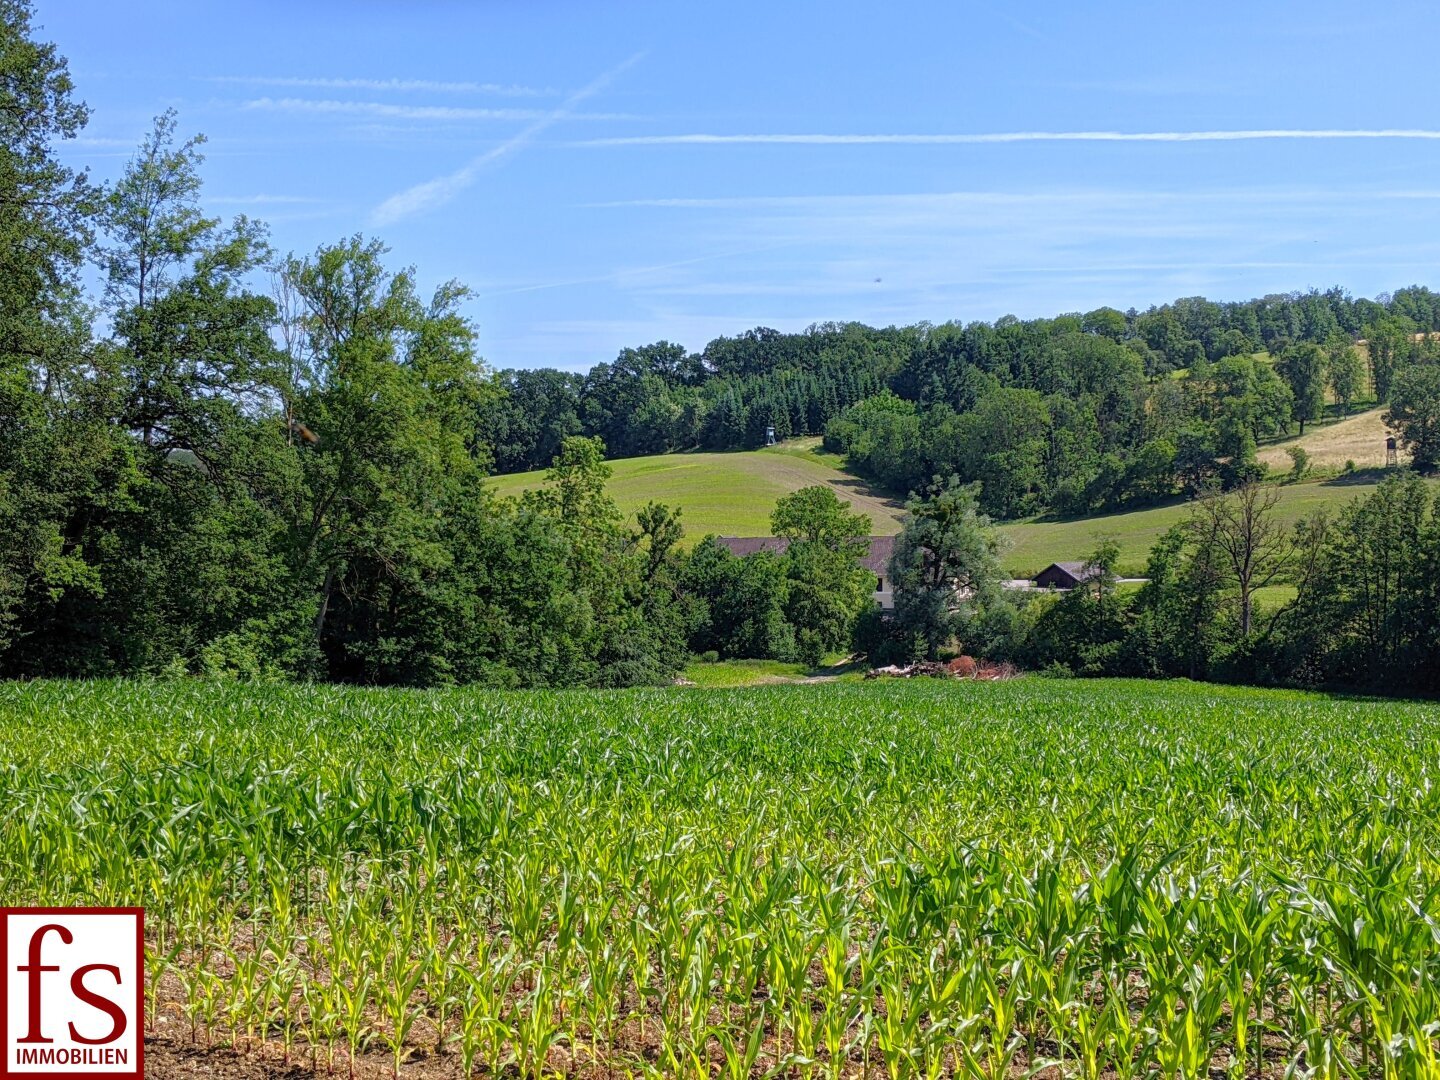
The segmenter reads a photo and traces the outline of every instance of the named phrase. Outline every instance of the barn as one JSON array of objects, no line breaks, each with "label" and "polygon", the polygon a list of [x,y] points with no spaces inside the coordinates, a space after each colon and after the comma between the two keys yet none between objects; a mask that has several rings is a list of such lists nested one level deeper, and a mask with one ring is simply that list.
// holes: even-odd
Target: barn
[{"label": "barn", "polygon": [[1036,575],[1035,584],[1037,588],[1051,588],[1063,590],[1073,589],[1082,583],[1095,577],[1098,571],[1094,567],[1087,571],[1085,562],[1055,562]]}]

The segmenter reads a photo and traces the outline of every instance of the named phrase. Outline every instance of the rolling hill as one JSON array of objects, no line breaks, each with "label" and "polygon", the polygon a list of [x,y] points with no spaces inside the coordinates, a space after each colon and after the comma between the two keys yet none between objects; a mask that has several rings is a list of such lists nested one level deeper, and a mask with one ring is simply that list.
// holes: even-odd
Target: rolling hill
[{"label": "rolling hill", "polygon": [[[709,533],[746,536],[768,535],[770,514],[778,497],[811,484],[828,484],[856,510],[870,515],[875,535],[892,535],[900,531],[901,503],[842,470],[840,456],[824,453],[814,437],[759,450],[718,453],[682,453],[613,460],[609,492],[627,516],[652,499],[682,508],[688,546]],[[1011,543],[1003,559],[1008,572],[1017,577],[1031,577],[1051,562],[1083,559],[1105,537],[1121,546],[1120,573],[1131,576],[1143,573],[1149,549],[1166,530],[1189,515],[1188,505],[1180,500],[1161,506],[1070,520],[1038,519],[1007,523],[1000,529]],[[1336,467],[1349,457],[1361,465],[1375,465],[1374,452],[1362,455],[1361,449],[1375,442],[1379,409],[1310,429],[1304,438],[1264,448],[1262,460],[1273,451],[1289,467],[1282,447],[1294,443],[1304,445],[1321,467]],[[1345,503],[1372,488],[1385,475],[1383,469],[1367,468],[1360,472],[1281,487],[1279,510],[1282,520],[1293,523],[1322,505],[1336,512]],[[495,476],[490,481],[501,496],[514,496],[544,483],[543,471]],[[1379,453],[1383,460],[1383,433]]]},{"label": "rolling hill", "polygon": [[[840,468],[841,458],[821,451],[818,438],[811,437],[759,450],[716,453],[692,452],[610,460],[613,473],[608,489],[624,514],[631,514],[651,500],[680,507],[688,544],[710,533],[745,536],[770,535],[769,516],[778,498],[806,486],[825,484],[835,489],[837,495],[871,517],[874,535],[893,535],[900,530],[901,505]],[[491,481],[501,496],[513,496],[544,483],[544,471],[495,476]]]},{"label": "rolling hill", "polygon": [[[1017,577],[1028,577],[1054,561],[1083,559],[1103,537],[1114,540],[1120,547],[1119,572],[1123,575],[1142,575],[1150,548],[1167,529],[1185,519],[1191,511],[1188,504],[1179,500],[1165,505],[1071,520],[1036,520],[1006,523],[1001,530],[1012,542],[1004,560],[1009,571]],[[1277,513],[1280,520],[1292,524],[1319,507],[1328,507],[1332,514],[1355,497],[1368,493],[1383,478],[1384,470],[1374,469],[1332,479],[1281,486]]]}]

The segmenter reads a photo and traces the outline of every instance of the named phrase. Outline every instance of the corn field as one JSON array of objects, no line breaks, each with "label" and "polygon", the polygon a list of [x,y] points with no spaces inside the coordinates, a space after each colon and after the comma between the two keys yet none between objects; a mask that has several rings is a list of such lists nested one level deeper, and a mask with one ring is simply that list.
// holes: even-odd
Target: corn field
[{"label": "corn field", "polygon": [[1440,707],[1177,684],[1023,680],[1006,684],[896,683],[761,688],[734,692],[669,690],[584,693],[411,692],[202,684],[37,683],[0,685],[0,897],[6,904],[143,904],[147,910],[147,1022],[157,1038],[338,1076],[992,1077],[1437,1077],[1440,1063]]}]

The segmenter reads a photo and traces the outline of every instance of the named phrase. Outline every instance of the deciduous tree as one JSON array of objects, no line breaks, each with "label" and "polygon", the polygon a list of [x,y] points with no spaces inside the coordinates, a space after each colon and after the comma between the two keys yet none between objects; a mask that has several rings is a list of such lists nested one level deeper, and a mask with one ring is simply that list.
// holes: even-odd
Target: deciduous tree
[{"label": "deciduous tree", "polygon": [[1239,630],[1241,638],[1247,638],[1252,630],[1255,591],[1281,580],[1288,570],[1296,545],[1295,533],[1277,519],[1275,509],[1280,493],[1279,488],[1250,482],[1244,484],[1228,495],[1212,490],[1195,502],[1191,526],[1201,544],[1219,552],[1236,592],[1239,611]]},{"label": "deciduous tree", "polygon": [[1305,422],[1320,419],[1323,413],[1326,372],[1326,357],[1323,349],[1313,342],[1306,342],[1285,348],[1276,362],[1276,369],[1289,386],[1292,394],[1292,415],[1299,423],[1299,431],[1303,436]]},{"label": "deciduous tree", "polygon": [[1440,464],[1440,364],[1411,364],[1399,371],[1391,388],[1389,409],[1384,415],[1384,421],[1397,436],[1400,445],[1410,451],[1413,464],[1418,468],[1428,469]]}]

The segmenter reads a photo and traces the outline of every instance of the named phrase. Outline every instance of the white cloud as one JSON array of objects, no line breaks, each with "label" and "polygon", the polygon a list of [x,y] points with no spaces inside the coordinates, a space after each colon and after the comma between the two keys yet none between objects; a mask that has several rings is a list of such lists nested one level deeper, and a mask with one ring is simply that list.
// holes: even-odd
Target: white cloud
[{"label": "white cloud", "polygon": [[1405,139],[1416,140],[1440,140],[1440,129],[1259,129],[1137,132],[1095,131],[1056,132],[1036,131],[980,133],[902,134],[710,134],[646,135],[600,138],[577,141],[578,146],[676,145],[956,145],[1040,142],[1147,142],[1168,143],[1267,140]]},{"label": "white cloud", "polygon": [[578,116],[573,110],[579,104],[602,90],[616,77],[639,60],[643,54],[636,54],[571,95],[557,108],[539,117],[518,133],[496,147],[472,159],[455,172],[415,185],[384,200],[371,213],[371,224],[382,226],[442,205],[470,186],[483,170],[524,149],[534,138],[554,124]]},{"label": "white cloud", "polygon": [[81,135],[71,139],[62,141],[62,145],[85,147],[110,148],[138,148],[140,140],[136,138],[108,137]]},{"label": "white cloud", "polygon": [[829,210],[851,208],[905,208],[948,209],[1023,206],[1028,204],[1105,203],[1132,201],[1190,203],[1200,201],[1234,203],[1351,200],[1356,199],[1423,200],[1440,199],[1440,189],[1411,189],[1383,190],[1270,187],[1176,192],[1138,189],[1067,189],[1024,191],[965,191],[863,194],[825,194],[698,197],[657,197],[580,204],[589,209],[645,208],[674,209]]},{"label": "white cloud", "polygon": [[[389,103],[325,99],[263,97],[245,102],[244,109],[329,115],[343,115],[429,121],[541,121],[553,114],[549,111],[538,109],[504,108],[496,109],[438,105],[395,105]],[[600,120],[635,119],[628,114],[570,114],[573,119]]]}]

